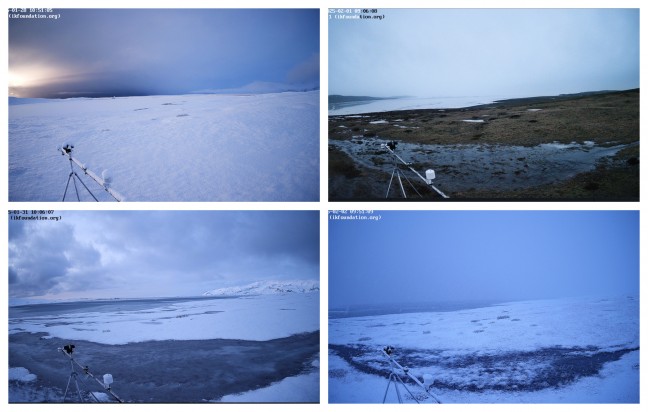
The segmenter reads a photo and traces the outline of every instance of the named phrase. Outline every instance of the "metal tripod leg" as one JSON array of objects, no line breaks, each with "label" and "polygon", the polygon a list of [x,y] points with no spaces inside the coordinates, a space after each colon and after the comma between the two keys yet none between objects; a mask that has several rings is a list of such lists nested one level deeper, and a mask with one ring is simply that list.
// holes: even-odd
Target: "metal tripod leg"
[{"label": "metal tripod leg", "polygon": [[398,384],[402,385],[416,403],[420,403],[398,375],[394,372],[392,372],[389,377],[389,381],[383,398],[383,403],[385,403],[388,391],[391,384],[393,381],[399,403],[403,403],[402,397],[399,389]]},{"label": "metal tripod leg", "polygon": [[69,185],[70,179],[71,181],[72,179],[75,190],[78,202],[79,201],[80,201],[78,190],[74,176],[77,174],[73,172],[75,171],[71,171],[69,175],[68,179],[64,193],[62,201],[65,201],[66,195]]},{"label": "metal tripod leg", "polygon": [[387,199],[389,196],[390,190],[394,175],[396,171],[396,167],[395,167],[392,172],[391,176],[387,190],[386,197]]},{"label": "metal tripod leg", "polygon": [[390,190],[394,176],[395,175],[396,175],[401,191],[403,197],[407,199],[407,197],[402,181],[401,174],[400,170],[396,164],[394,168],[395,169],[393,169],[389,183],[387,190],[386,197],[387,199],[389,196]]},{"label": "metal tripod leg", "polygon": [[[93,198],[94,200],[98,202],[98,200],[90,190],[76,173],[75,171],[74,174],[79,181]],[[78,197],[78,193],[77,191],[77,195]],[[76,184],[75,187],[76,189]]]},{"label": "metal tripod leg", "polygon": [[74,186],[77,199],[80,203],[80,198],[78,188],[76,184],[77,178],[79,181],[90,195],[91,195],[94,200],[98,202],[98,200],[83,181],[74,170],[73,165],[72,159],[70,156],[70,167],[71,171],[69,175],[63,197],[63,201],[65,201],[66,195],[68,188],[70,180],[72,180]]},{"label": "metal tripod leg", "polygon": [[392,383],[393,382],[395,390],[396,390],[397,398],[399,403],[403,403],[399,388],[398,387],[397,376],[392,372],[390,375],[389,380],[383,399],[383,404],[385,403],[387,395],[389,388]]},{"label": "metal tripod leg", "polygon": [[63,402],[66,400],[68,391],[69,391],[71,381],[74,379],[74,381],[79,399],[79,402],[84,402],[81,393],[78,381],[78,375],[74,368],[72,361],[71,362],[71,371],[66,388],[64,395]]}]

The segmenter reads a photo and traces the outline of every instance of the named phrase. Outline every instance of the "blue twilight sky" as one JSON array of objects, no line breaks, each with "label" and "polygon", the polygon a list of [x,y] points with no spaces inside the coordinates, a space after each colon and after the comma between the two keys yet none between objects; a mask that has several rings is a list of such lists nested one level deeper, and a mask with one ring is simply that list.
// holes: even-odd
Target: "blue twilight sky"
[{"label": "blue twilight sky", "polygon": [[53,9],[58,19],[9,19],[9,94],[18,97],[56,97],[167,94],[179,94],[204,90],[237,89],[255,82],[269,82],[302,87],[319,87],[319,10],[265,9]]},{"label": "blue twilight sky", "polygon": [[195,296],[216,288],[243,285],[263,280],[319,279],[319,211],[62,211],[53,214],[63,218],[59,221],[9,221],[9,298],[97,298]]},{"label": "blue twilight sky", "polygon": [[379,9],[375,14],[383,19],[346,19],[336,13],[329,13],[329,94],[376,96],[460,97],[475,96],[523,97],[604,90],[624,90],[639,87],[639,9]]},{"label": "blue twilight sky", "polygon": [[596,296],[639,295],[639,212],[632,211],[376,211],[382,220],[329,220],[329,304],[331,308],[360,304],[404,303],[409,302],[506,301],[579,296]]}]

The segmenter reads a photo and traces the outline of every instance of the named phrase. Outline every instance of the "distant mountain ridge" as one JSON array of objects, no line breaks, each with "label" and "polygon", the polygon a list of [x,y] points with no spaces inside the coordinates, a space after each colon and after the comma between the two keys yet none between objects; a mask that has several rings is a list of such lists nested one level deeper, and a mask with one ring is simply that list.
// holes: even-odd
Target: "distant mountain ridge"
[{"label": "distant mountain ridge", "polygon": [[203,296],[236,296],[259,295],[275,294],[300,293],[319,292],[319,280],[296,280],[294,281],[264,281],[256,282],[243,286],[239,286],[215,289],[204,293]]}]

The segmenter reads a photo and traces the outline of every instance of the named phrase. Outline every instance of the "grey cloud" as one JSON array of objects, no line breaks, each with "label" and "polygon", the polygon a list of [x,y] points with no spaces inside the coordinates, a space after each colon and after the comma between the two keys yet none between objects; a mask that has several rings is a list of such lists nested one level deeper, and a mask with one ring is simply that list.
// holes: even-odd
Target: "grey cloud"
[{"label": "grey cloud", "polygon": [[61,213],[63,220],[54,227],[45,228],[42,222],[35,222],[31,225],[16,224],[10,226],[9,260],[12,296],[41,295],[46,293],[85,292],[89,295],[101,293],[128,293],[138,296],[196,294],[219,287],[265,279],[290,278],[308,279],[317,278],[319,274],[319,212],[288,212],[170,211],[69,211]]}]

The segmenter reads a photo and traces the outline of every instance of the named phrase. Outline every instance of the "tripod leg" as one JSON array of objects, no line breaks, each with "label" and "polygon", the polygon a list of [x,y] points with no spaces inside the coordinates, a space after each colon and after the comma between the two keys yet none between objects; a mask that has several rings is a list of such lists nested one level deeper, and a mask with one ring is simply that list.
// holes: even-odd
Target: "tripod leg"
[{"label": "tripod leg", "polygon": [[78,189],[76,184],[76,180],[73,175],[72,179],[76,194],[77,200],[78,201],[80,202],[80,199]]},{"label": "tripod leg", "polygon": [[414,396],[407,386],[404,383],[400,377],[398,377],[398,381],[399,380],[401,384],[415,401],[417,402],[415,403],[419,403],[419,402]]},{"label": "tripod leg", "polygon": [[78,382],[78,379],[76,373],[75,376],[75,382],[79,399],[79,400],[82,404],[84,401],[82,397],[82,396]]},{"label": "tripod leg", "polygon": [[[399,403],[400,404],[402,404],[403,403],[400,391],[398,385],[398,384],[395,379],[394,384],[396,391]],[[396,375],[395,378],[400,380]]]},{"label": "tripod leg", "polygon": [[72,377],[72,374],[71,374],[68,380],[68,381],[64,394],[63,402],[65,402],[70,385]]},{"label": "tripod leg", "polygon": [[69,185],[70,180],[72,177],[73,173],[72,171],[69,175],[66,185],[62,201],[65,201],[66,195]]},{"label": "tripod leg", "polygon": [[94,200],[98,202],[98,200],[79,176],[75,173],[74,173],[77,178],[79,181],[93,198]]},{"label": "tripod leg", "polygon": [[386,387],[385,393],[383,399],[383,404],[385,403],[387,394],[390,386],[392,382],[392,376],[390,375],[388,382],[387,389]]},{"label": "tripod leg", "polygon": [[403,184],[401,178],[400,170],[399,169],[397,176],[398,180],[401,190],[402,194],[404,198],[407,198],[406,193],[404,189]]},{"label": "tripod leg", "polygon": [[388,187],[387,189],[386,198],[390,197],[389,196],[391,186],[394,176],[395,173],[397,169],[395,166],[392,172]]}]

